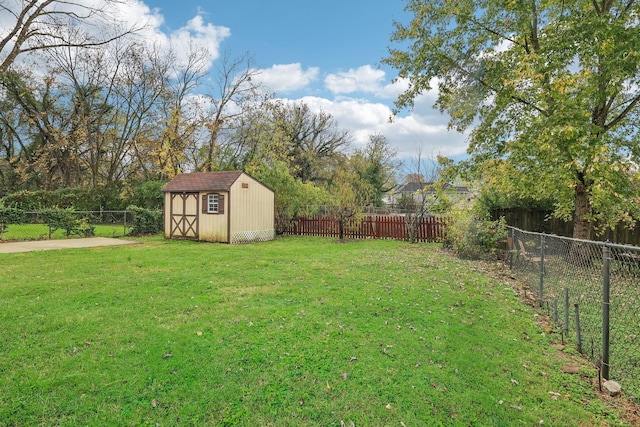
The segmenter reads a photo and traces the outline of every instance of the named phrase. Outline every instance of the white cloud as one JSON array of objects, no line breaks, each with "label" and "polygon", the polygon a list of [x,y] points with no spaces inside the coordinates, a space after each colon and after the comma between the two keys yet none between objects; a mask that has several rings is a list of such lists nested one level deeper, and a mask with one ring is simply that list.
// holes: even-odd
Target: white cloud
[{"label": "white cloud", "polygon": [[231,36],[231,30],[227,27],[214,25],[205,21],[201,13],[192,18],[183,26],[167,33],[164,29],[164,17],[158,8],[151,9],[143,3],[137,1],[122,3],[120,12],[131,25],[145,25],[137,34],[150,46],[159,46],[168,52],[173,51],[179,64],[186,64],[191,52],[198,51],[205,53],[204,61],[206,68],[210,69],[215,59],[220,58],[220,45],[227,38]]},{"label": "white cloud", "polygon": [[310,67],[304,70],[300,63],[284,64],[274,65],[270,68],[258,70],[259,74],[254,79],[263,84],[271,90],[280,93],[286,93],[302,89],[306,87],[318,78],[319,71],[319,67]]},{"label": "white cloud", "polygon": [[399,79],[395,82],[387,83],[386,71],[380,69],[376,69],[369,65],[365,65],[355,69],[350,69],[349,71],[329,74],[324,80],[325,86],[332,94],[336,95],[351,94],[359,92],[365,94],[370,94],[382,99],[395,99],[400,94],[409,88],[409,84],[408,79]]},{"label": "white cloud", "polygon": [[355,69],[350,69],[349,71],[330,74],[324,80],[326,88],[334,94],[348,94],[356,92],[374,93],[378,91],[385,79],[385,73],[383,70],[375,69],[369,65],[365,65]]},{"label": "white cloud", "polygon": [[432,109],[411,113],[389,120],[392,114],[391,108],[385,104],[364,99],[344,98],[331,99],[312,96],[307,96],[294,100],[286,100],[290,102],[304,102],[315,112],[323,111],[332,115],[340,126],[351,133],[355,147],[363,146],[368,140],[370,136],[378,133],[384,135],[392,146],[396,148],[399,158],[409,158],[416,155],[418,147],[425,153],[436,153],[448,156],[463,156],[467,147],[466,136],[452,131],[447,131],[447,117]]},{"label": "white cloud", "polygon": [[210,23],[206,23],[201,15],[198,15],[187,22],[185,26],[171,33],[169,37],[169,44],[177,54],[179,59],[185,60],[191,49],[196,48],[204,49],[208,53],[209,61],[209,65],[220,56],[220,45],[223,40],[231,35],[230,29],[222,26],[216,26]]}]

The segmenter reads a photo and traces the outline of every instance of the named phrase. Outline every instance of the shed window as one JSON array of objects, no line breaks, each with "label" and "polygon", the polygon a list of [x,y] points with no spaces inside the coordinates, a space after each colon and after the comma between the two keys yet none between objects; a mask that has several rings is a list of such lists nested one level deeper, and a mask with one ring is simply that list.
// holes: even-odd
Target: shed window
[{"label": "shed window", "polygon": [[208,195],[207,206],[207,212],[210,213],[218,213],[219,209],[219,195],[217,194],[210,194]]},{"label": "shed window", "polygon": [[224,214],[225,198],[224,194],[210,193],[202,196],[202,210],[201,208],[203,214]]}]

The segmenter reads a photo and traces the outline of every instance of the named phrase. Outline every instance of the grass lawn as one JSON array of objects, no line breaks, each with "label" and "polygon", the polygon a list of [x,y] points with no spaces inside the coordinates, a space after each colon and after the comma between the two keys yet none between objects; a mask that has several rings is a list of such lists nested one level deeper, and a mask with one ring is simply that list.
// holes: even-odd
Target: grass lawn
[{"label": "grass lawn", "polygon": [[134,246],[0,254],[0,325],[0,426],[81,425],[401,426],[569,426],[624,425],[618,412],[592,390],[596,370],[585,364],[578,375],[561,373],[568,356],[550,346],[555,338],[538,325],[534,310],[523,304],[510,286],[483,275],[481,265],[454,259],[434,245],[414,245],[392,241],[351,241],[343,243],[321,238],[286,238],[271,242],[235,246],[189,242],[171,242],[156,237]]},{"label": "grass lawn", "polygon": [[[16,240],[43,240],[49,238],[49,227],[44,224],[10,224],[6,232],[0,235],[0,240],[5,240],[9,241]],[[126,227],[121,224],[96,224],[94,229],[95,237],[120,237],[124,236],[131,231],[131,227]],[[51,235],[51,239],[67,239],[66,234],[64,230],[58,229]],[[71,237],[83,237],[75,235]]]}]

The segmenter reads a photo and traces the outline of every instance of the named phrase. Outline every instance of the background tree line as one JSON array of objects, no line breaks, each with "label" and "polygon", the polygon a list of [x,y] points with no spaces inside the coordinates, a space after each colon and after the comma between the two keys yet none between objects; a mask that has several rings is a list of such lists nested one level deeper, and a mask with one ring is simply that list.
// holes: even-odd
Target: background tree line
[{"label": "background tree line", "polygon": [[354,150],[350,134],[341,128],[330,114],[312,111],[307,104],[278,101],[255,81],[256,71],[250,55],[235,57],[228,53],[217,59],[211,72],[206,51],[193,45],[186,54],[146,44],[136,35],[137,29],[116,25],[107,7],[118,0],[105,0],[102,7],[88,7],[80,2],[36,1],[2,5],[0,11],[15,23],[0,43],[0,195],[6,203],[67,204],[73,199],[78,207],[120,208],[131,200],[155,207],[162,201],[148,193],[158,192],[162,184],[181,172],[243,169],[277,190],[280,213],[289,215],[311,203],[332,204],[345,215],[354,215],[354,206],[381,205],[384,193],[394,187],[396,156],[384,135],[372,135],[364,148]]}]

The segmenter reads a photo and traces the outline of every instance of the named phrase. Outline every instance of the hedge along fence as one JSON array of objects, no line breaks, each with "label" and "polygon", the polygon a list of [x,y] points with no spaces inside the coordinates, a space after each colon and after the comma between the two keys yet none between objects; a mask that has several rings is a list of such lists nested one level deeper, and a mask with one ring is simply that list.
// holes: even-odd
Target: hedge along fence
[{"label": "hedge along fence", "polygon": [[153,234],[161,232],[163,227],[162,216],[162,211],[151,210],[130,206],[128,210],[118,211],[76,211],[72,209],[49,208],[36,211],[23,211],[17,208],[0,206],[0,241],[12,241],[62,239],[76,237],[89,237],[93,236],[110,237],[120,237],[128,235]]}]

